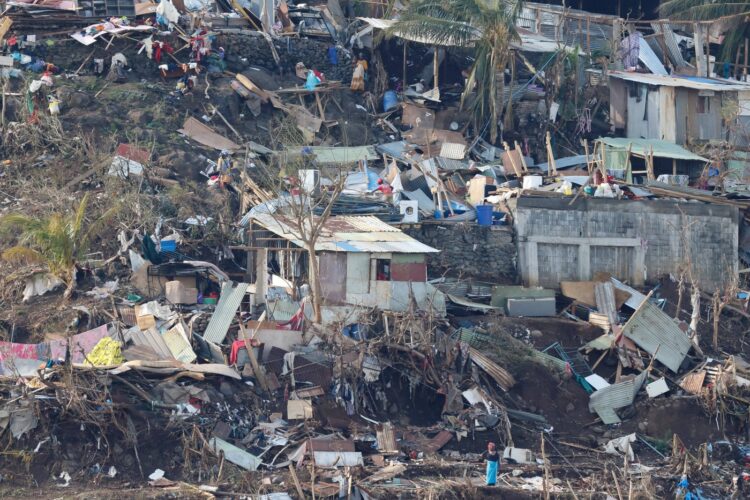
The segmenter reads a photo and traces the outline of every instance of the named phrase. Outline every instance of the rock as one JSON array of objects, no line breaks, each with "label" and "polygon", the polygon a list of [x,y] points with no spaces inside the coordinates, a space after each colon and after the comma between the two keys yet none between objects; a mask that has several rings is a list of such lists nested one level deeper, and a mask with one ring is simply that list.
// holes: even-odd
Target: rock
[{"label": "rock", "polygon": [[68,96],[62,104],[69,109],[79,109],[88,107],[89,104],[91,104],[91,99],[88,95],[81,92],[73,92]]},{"label": "rock", "polygon": [[569,413],[574,411],[575,409],[575,405],[572,403],[568,403],[566,407],[566,412],[568,412]]},{"label": "rock", "polygon": [[645,433],[648,427],[648,421],[638,422],[638,430]]},{"label": "rock", "polygon": [[532,330],[531,333],[530,333],[533,338],[539,338],[543,337],[543,333],[541,331],[537,330]]}]

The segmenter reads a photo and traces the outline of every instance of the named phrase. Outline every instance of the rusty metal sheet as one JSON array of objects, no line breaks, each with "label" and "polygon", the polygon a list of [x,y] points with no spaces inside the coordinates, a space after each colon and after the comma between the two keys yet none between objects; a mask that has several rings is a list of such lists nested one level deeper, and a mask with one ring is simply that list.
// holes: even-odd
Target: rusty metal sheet
[{"label": "rusty metal sheet", "polygon": [[427,279],[427,273],[426,264],[422,263],[391,263],[391,281],[402,281],[406,282],[410,281],[419,282],[425,282]]},{"label": "rusty metal sheet", "polygon": [[426,452],[433,453],[437,452],[449,442],[453,439],[453,433],[446,430],[442,430],[434,437],[430,440],[424,448]]},{"label": "rusty metal sheet", "polygon": [[349,440],[335,439],[319,439],[310,439],[310,443],[311,451],[316,452],[355,452],[355,447],[354,442]]},{"label": "rusty metal sheet", "polygon": [[322,396],[326,393],[320,386],[314,386],[307,388],[301,389],[297,389],[295,392],[298,398],[303,399]]},{"label": "rusty metal sheet", "polygon": [[470,356],[472,361],[493,378],[500,387],[507,391],[516,383],[512,375],[506,370],[500,367],[489,358],[473,347],[470,347]]},{"label": "rusty metal sheet", "polygon": [[138,148],[130,144],[120,143],[117,148],[116,155],[142,164],[148,162],[150,157],[150,152],[144,149]]},{"label": "rusty metal sheet", "polygon": [[689,374],[684,377],[680,383],[680,387],[687,392],[692,394],[699,395],[702,391],[703,386],[706,376],[707,372],[704,370],[700,370]]},{"label": "rusty metal sheet", "polygon": [[219,150],[230,150],[232,151],[239,150],[241,146],[222,136],[193,117],[189,117],[184,123],[182,128],[177,131],[201,144]]},{"label": "rusty metal sheet", "polygon": [[347,266],[347,254],[340,252],[321,252],[319,255],[319,271],[321,290],[324,303],[331,305],[342,304],[345,302],[346,294],[346,287],[342,286],[342,282],[346,282]]}]

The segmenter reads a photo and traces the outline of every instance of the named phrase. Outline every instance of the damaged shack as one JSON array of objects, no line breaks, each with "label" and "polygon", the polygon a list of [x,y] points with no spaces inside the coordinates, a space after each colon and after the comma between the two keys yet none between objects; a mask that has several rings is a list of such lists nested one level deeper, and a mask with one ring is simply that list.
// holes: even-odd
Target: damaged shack
[{"label": "damaged shack", "polygon": [[[319,276],[324,306],[324,319],[329,320],[349,316],[356,310],[376,308],[386,311],[406,311],[414,302],[419,308],[445,314],[445,299],[442,293],[427,282],[426,255],[437,251],[374,217],[337,216],[326,219],[320,236],[315,243],[316,256],[318,260]],[[269,269],[277,268],[280,277],[295,282],[306,277],[308,257],[293,220],[283,215],[256,215],[251,219],[246,238],[250,245],[249,261],[255,263],[256,301],[263,302],[263,283],[269,283]]]}]

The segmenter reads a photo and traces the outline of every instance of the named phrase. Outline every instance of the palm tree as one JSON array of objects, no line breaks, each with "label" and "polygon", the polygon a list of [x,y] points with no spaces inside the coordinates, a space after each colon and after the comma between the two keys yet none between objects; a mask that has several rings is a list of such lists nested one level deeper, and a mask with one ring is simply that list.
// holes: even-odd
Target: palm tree
[{"label": "palm tree", "polygon": [[666,0],[659,8],[660,15],[682,20],[706,21],[723,19],[727,24],[726,35],[723,45],[725,58],[730,57],[749,34],[748,25],[745,21],[745,16],[750,15],[750,0]]},{"label": "palm tree", "polygon": [[66,214],[54,213],[45,218],[36,218],[18,214],[10,214],[0,218],[0,231],[17,230],[19,234],[18,245],[6,249],[2,254],[3,259],[14,263],[33,262],[45,264],[50,273],[62,279],[66,284],[65,298],[69,299],[75,288],[79,261],[88,251],[91,241],[101,230],[106,222],[114,215],[118,207],[112,207],[96,220],[86,225],[86,212],[89,197],[86,193],[74,212]]},{"label": "palm tree", "polygon": [[494,143],[497,139],[497,124],[503,109],[504,72],[511,58],[510,42],[519,39],[516,27],[516,21],[521,11],[523,0],[454,0],[438,2],[434,0],[416,0],[410,3],[397,22],[385,32],[389,36],[401,36],[411,39],[427,40],[434,45],[474,46],[474,60],[462,98],[462,107],[468,100],[476,85],[476,95],[471,105],[479,124],[489,120],[490,140]]}]

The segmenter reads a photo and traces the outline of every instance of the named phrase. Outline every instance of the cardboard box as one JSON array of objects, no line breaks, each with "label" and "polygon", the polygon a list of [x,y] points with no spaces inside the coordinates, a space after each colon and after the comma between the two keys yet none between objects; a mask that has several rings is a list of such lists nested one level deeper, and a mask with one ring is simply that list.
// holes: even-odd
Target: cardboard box
[{"label": "cardboard box", "polygon": [[142,331],[146,331],[153,327],[155,327],[156,323],[154,315],[147,314],[149,315],[137,316],[136,320],[138,328]]},{"label": "cardboard box", "polygon": [[175,304],[196,304],[198,292],[196,288],[191,288],[185,287],[181,281],[171,281],[166,283],[166,297],[169,302]]}]

